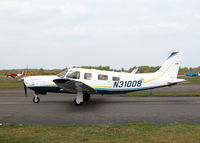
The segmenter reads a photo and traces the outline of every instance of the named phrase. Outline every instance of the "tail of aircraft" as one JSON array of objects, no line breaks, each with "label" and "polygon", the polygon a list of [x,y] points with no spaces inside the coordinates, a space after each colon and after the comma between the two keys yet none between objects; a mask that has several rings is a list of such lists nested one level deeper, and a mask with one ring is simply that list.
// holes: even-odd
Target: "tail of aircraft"
[{"label": "tail of aircraft", "polygon": [[161,67],[156,73],[157,74],[160,76],[170,78],[177,78],[179,69],[180,68],[180,64],[182,56],[182,52],[173,52],[167,59]]}]

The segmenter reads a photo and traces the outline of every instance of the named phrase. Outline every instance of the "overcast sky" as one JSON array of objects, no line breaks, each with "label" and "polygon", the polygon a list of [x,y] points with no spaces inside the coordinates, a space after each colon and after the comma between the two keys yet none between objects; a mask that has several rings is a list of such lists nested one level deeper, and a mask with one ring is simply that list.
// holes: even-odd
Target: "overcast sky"
[{"label": "overcast sky", "polygon": [[22,68],[26,68],[27,64],[31,68],[45,68],[49,69],[70,67],[75,66],[87,66],[107,65],[116,68],[129,68],[134,66],[147,65],[154,66],[161,65],[171,52],[176,51],[181,51],[185,54],[183,56],[182,67],[195,67],[200,66],[200,0],[0,0],[0,47],[1,51],[0,58],[0,69]]}]

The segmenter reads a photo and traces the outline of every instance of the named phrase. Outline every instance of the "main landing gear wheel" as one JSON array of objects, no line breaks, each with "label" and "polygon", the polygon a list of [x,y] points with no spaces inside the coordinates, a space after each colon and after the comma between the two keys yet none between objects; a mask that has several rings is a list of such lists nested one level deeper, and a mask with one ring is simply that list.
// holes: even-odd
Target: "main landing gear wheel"
[{"label": "main landing gear wheel", "polygon": [[40,102],[40,98],[38,96],[34,96],[33,99],[34,104],[35,103],[39,103]]},{"label": "main landing gear wheel", "polygon": [[74,104],[78,106],[83,104],[83,102],[77,102],[76,97],[74,100]]},{"label": "main landing gear wheel", "polygon": [[87,102],[90,101],[90,94],[86,94],[83,96],[83,100]]}]

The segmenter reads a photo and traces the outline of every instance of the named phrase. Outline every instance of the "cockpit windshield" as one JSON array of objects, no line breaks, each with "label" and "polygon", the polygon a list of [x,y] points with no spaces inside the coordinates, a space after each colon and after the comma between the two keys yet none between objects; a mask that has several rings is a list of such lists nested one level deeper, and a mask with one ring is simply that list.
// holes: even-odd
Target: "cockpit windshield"
[{"label": "cockpit windshield", "polygon": [[56,75],[59,76],[57,77],[64,78],[66,74],[68,71],[69,70],[64,70],[64,71]]},{"label": "cockpit windshield", "polygon": [[69,71],[69,74],[68,72],[66,78],[76,79],[80,79],[80,71]]}]

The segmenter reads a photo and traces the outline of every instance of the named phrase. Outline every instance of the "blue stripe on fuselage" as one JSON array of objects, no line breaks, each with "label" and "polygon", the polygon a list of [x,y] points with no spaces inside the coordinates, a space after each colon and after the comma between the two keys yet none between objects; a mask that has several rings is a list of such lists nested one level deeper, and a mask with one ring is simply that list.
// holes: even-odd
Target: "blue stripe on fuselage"
[{"label": "blue stripe on fuselage", "polygon": [[141,90],[152,88],[156,88],[154,87],[145,87],[147,88],[143,87],[145,88],[125,88],[121,89],[117,88],[119,89],[109,88],[94,88],[92,89],[97,90],[110,91],[131,91],[138,90],[136,91]]}]

